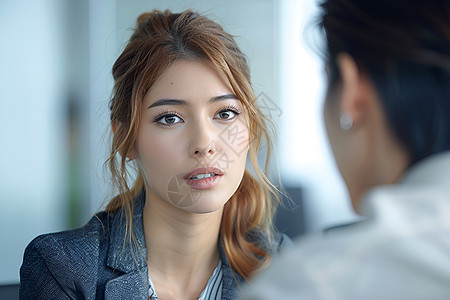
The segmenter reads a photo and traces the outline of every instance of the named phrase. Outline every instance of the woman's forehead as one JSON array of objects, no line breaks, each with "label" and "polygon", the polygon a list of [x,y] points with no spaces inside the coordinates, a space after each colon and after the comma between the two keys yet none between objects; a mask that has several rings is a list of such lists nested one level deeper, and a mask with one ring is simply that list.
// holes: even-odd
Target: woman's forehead
[{"label": "woman's forehead", "polygon": [[235,95],[229,81],[216,70],[212,65],[203,61],[188,61],[182,60],[175,62],[164,71],[150,88],[144,97],[144,101],[151,103],[160,99],[179,99],[189,101],[201,100],[208,101],[212,98],[224,95]]}]

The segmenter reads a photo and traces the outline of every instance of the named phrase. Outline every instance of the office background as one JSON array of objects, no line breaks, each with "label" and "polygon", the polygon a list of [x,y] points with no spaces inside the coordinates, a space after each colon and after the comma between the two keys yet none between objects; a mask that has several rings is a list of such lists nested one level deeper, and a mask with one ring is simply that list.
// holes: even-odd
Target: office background
[{"label": "office background", "polygon": [[279,135],[273,161],[284,185],[293,190],[300,191],[301,204],[297,211],[305,217],[303,223],[307,232],[319,231],[326,227],[356,219],[347,201],[348,196],[333,161],[322,122],[321,110],[325,84],[320,57],[312,50],[322,42],[312,27],[312,17],[318,12],[315,0],[190,0],[186,1],[164,0],[0,0],[0,138],[0,236],[2,243],[0,250],[0,284],[18,283],[24,247],[38,234],[77,227],[85,223],[96,211],[100,210],[111,196],[103,169],[109,142],[107,105],[112,87],[111,67],[123,48],[140,13],[157,8],[178,11],[189,8],[208,15],[219,23],[236,38],[243,51],[248,55],[254,87],[257,94],[268,104],[266,108],[278,126]]}]

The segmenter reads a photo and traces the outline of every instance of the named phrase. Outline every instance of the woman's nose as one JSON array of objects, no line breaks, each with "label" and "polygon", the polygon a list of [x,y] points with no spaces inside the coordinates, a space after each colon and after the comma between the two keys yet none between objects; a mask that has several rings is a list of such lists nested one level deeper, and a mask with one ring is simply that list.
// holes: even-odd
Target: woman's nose
[{"label": "woman's nose", "polygon": [[213,156],[216,152],[216,148],[214,135],[213,128],[207,124],[199,124],[193,129],[192,134],[192,138],[189,151],[190,156],[196,158],[200,158],[209,156]]}]

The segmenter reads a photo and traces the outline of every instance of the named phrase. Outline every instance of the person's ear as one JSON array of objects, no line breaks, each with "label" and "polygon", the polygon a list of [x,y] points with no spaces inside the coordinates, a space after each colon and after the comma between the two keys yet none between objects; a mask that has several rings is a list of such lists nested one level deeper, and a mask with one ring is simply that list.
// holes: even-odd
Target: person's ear
[{"label": "person's ear", "polygon": [[[117,121],[112,121],[111,123],[111,127],[113,134],[113,140],[114,148],[118,150],[120,155],[124,157],[123,148],[122,150],[120,146],[124,141],[127,134],[126,128],[125,127],[121,122]],[[131,160],[135,159],[135,156],[134,149],[133,149],[128,152],[130,153],[125,154],[127,159]]]},{"label": "person's ear", "polygon": [[359,124],[363,121],[363,117],[368,106],[367,101],[372,98],[372,89],[371,84],[366,76],[362,73],[354,59],[348,53],[342,53],[337,56],[337,64],[339,68],[342,86],[340,107],[341,121],[349,122],[351,128],[355,124]]}]

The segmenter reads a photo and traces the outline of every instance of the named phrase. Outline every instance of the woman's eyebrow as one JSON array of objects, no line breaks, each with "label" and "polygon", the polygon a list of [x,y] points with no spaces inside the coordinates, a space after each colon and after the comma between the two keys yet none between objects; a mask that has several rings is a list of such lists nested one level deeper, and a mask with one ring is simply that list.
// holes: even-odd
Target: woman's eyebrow
[{"label": "woman's eyebrow", "polygon": [[239,100],[237,96],[233,94],[226,94],[222,95],[210,98],[209,102],[214,102],[226,100],[230,99]]},{"label": "woman's eyebrow", "polygon": [[[168,98],[164,98],[156,101],[147,107],[148,109],[151,108],[159,106],[172,105],[189,105],[189,103],[185,100]],[[216,102],[230,99],[239,100],[237,96],[233,94],[223,94],[225,95],[216,96],[209,99],[209,103]]]},{"label": "woman's eyebrow", "polygon": [[148,109],[153,107],[169,105],[188,105],[188,102],[184,100],[176,99],[164,98],[156,101],[152,104],[147,107]]}]

